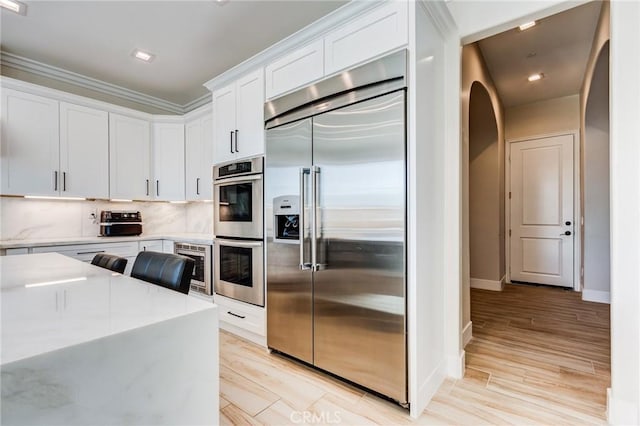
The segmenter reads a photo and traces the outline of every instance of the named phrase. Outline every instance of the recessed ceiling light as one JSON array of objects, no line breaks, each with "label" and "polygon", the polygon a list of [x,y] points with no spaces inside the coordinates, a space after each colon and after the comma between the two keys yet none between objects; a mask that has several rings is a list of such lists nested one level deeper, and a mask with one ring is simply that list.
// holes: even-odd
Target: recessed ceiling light
[{"label": "recessed ceiling light", "polygon": [[155,57],[156,56],[152,54],[141,50],[140,49],[136,49],[132,54],[134,57],[145,62],[152,62]]},{"label": "recessed ceiling light", "polygon": [[19,14],[24,15],[26,14],[26,4],[20,2],[15,0],[0,0],[0,7],[2,7],[11,11]]},{"label": "recessed ceiling light", "polygon": [[544,74],[540,73],[535,73],[537,74],[533,74],[528,77],[528,81],[531,82],[537,81],[542,79],[544,76]]},{"label": "recessed ceiling light", "polygon": [[519,30],[522,31],[524,31],[535,26],[536,25],[536,21],[532,21],[523,24],[519,26]]}]

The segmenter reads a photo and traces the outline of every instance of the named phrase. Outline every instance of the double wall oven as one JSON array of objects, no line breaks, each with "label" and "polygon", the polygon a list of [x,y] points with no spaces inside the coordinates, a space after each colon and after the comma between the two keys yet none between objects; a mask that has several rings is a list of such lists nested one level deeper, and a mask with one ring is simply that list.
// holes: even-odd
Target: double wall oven
[{"label": "double wall oven", "polygon": [[217,165],[213,169],[214,205],[214,232],[216,236],[214,247],[214,257],[216,265],[214,269],[214,289],[217,294],[260,306],[264,306],[264,281],[263,266],[264,262],[263,179],[263,157],[258,157]]}]

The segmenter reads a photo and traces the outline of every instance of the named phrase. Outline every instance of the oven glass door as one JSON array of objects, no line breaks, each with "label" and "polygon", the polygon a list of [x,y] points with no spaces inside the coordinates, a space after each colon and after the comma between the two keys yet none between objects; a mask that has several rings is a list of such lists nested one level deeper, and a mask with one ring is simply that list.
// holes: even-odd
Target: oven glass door
[{"label": "oven glass door", "polygon": [[192,280],[198,281],[201,285],[205,285],[205,257],[204,253],[202,254],[194,254],[186,252],[178,252],[178,254],[188,257],[194,260],[195,264],[192,275]]},{"label": "oven glass door", "polygon": [[214,184],[214,232],[217,236],[261,239],[263,235],[262,209],[263,205],[263,185],[262,174],[218,180]]},{"label": "oven glass door", "polygon": [[259,241],[237,241],[216,239],[215,246],[215,257],[216,262],[214,287],[217,294],[264,307],[263,249],[263,243]]}]

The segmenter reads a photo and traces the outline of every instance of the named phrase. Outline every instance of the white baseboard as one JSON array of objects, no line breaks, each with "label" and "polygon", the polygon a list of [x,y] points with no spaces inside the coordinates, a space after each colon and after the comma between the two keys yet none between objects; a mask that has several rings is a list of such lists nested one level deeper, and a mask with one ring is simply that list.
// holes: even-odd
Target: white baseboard
[{"label": "white baseboard", "polygon": [[417,419],[422,413],[444,381],[446,376],[444,365],[442,362],[438,367],[434,369],[427,379],[419,386],[418,391],[417,400],[410,403],[410,416]]},{"label": "white baseboard", "polygon": [[472,323],[473,322],[469,321],[462,331],[462,335],[463,349],[468,344],[472,337]]},{"label": "white baseboard", "polygon": [[505,277],[498,281],[494,280],[479,279],[475,278],[470,278],[470,287],[473,288],[486,290],[497,291],[501,291],[504,289]]},{"label": "white baseboard", "polygon": [[602,303],[610,304],[610,292],[606,291],[594,290],[584,289],[583,287],[582,294],[582,300],[586,301]]},{"label": "white baseboard", "polygon": [[634,403],[630,401],[623,401],[612,397],[611,388],[607,388],[607,420],[609,425],[635,425],[639,424],[638,406]]}]

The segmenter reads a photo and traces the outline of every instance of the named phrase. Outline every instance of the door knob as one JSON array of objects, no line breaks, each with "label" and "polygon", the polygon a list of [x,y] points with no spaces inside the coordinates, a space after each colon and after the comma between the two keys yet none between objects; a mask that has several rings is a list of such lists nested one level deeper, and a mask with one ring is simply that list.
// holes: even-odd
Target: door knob
[{"label": "door knob", "polygon": [[565,225],[570,226],[571,225],[571,221],[567,221],[566,220]]},{"label": "door knob", "polygon": [[566,236],[570,236],[572,234],[571,231],[566,231],[562,234],[559,235],[564,236],[562,235]]}]

